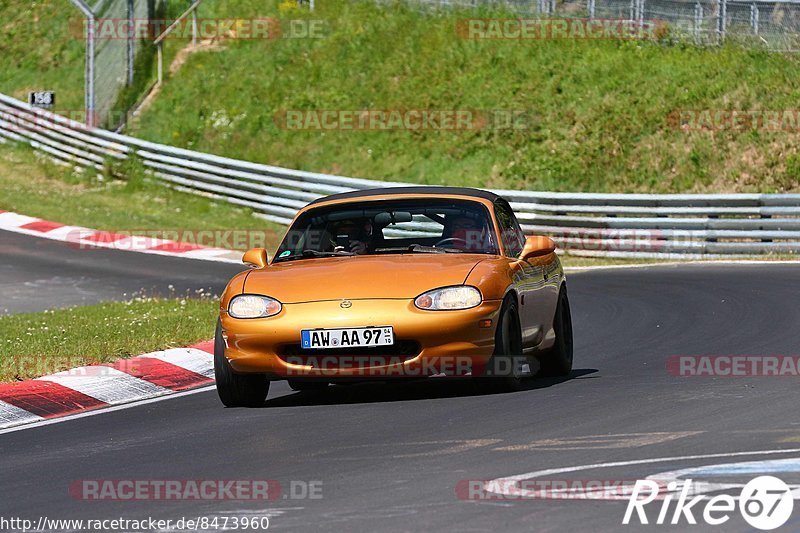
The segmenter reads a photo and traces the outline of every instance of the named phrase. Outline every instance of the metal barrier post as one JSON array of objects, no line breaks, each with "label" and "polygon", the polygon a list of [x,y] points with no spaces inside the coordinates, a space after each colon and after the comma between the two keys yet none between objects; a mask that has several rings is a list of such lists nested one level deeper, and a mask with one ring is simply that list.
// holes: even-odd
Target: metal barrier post
[{"label": "metal barrier post", "polygon": [[193,43],[196,43],[197,34],[196,15],[196,11],[199,5],[202,0],[193,0],[193,1],[187,10],[174,21],[159,35],[155,38],[153,42],[157,47],[158,64],[157,69],[159,86],[163,81],[163,42],[170,33],[185,19],[191,14],[193,17]]}]

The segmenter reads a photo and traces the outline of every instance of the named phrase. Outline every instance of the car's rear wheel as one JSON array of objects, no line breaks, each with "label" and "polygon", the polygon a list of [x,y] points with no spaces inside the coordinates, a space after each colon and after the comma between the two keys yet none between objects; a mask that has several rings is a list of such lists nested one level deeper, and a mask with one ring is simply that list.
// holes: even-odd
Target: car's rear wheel
[{"label": "car's rear wheel", "polygon": [[565,376],[571,372],[573,363],[573,334],[570,307],[566,289],[564,286],[559,293],[558,301],[553,323],[556,337],[554,345],[552,349],[540,357],[540,374],[546,376]]},{"label": "car's rear wheel", "polygon": [[[500,388],[508,390],[517,390],[521,388],[525,377],[524,365],[528,364],[526,359],[522,354],[522,336],[517,303],[514,296],[510,295],[505,300],[500,312],[495,334],[495,349],[488,366],[486,374],[491,384]],[[527,370],[530,372],[530,365]]]},{"label": "car's rear wheel", "polygon": [[328,387],[328,381],[304,380],[288,380],[288,385],[292,390],[301,392],[306,391],[316,391],[324,389]]},{"label": "car's rear wheel", "polygon": [[263,405],[268,393],[270,386],[265,374],[236,374],[225,357],[225,342],[222,336],[221,324],[218,320],[215,337],[214,352],[214,366],[217,392],[223,404],[228,407],[257,407]]}]

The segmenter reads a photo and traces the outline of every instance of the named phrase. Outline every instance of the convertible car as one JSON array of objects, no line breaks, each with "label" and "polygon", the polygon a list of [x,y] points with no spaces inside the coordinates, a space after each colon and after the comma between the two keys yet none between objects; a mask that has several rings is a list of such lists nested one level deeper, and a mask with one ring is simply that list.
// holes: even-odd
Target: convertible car
[{"label": "convertible car", "polygon": [[215,371],[218,394],[225,406],[256,406],[264,403],[271,381],[286,379],[294,390],[316,389],[347,381],[440,376],[461,376],[514,389],[534,374],[565,375],[572,369],[572,328],[565,276],[550,237],[525,236],[508,202],[496,194],[476,189],[444,187],[405,187],[364,190],[333,195],[312,202],[299,211],[271,262],[262,247],[245,252],[243,262],[254,267],[233,277],[222,296],[215,342]]}]

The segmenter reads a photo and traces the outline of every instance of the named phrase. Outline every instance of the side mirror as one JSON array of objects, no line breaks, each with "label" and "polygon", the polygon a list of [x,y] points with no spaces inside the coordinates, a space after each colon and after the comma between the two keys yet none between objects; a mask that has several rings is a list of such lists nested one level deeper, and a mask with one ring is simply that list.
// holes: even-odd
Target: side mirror
[{"label": "side mirror", "polygon": [[544,236],[528,236],[526,240],[524,247],[519,257],[522,260],[527,261],[530,259],[547,255],[554,253],[556,246],[555,242],[550,237]]},{"label": "side mirror", "polygon": [[254,248],[249,250],[243,255],[242,262],[245,264],[253,266],[257,268],[262,268],[268,265],[268,259],[267,252],[265,248]]}]

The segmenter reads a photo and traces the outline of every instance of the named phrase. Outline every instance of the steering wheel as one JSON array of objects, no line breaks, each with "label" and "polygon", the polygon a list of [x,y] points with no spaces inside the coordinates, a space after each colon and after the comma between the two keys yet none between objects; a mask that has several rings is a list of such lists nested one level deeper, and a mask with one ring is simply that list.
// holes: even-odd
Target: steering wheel
[{"label": "steering wheel", "polygon": [[434,243],[433,247],[438,247],[446,243],[454,243],[458,242],[462,243],[466,247],[468,242],[464,239],[458,238],[446,238],[439,241],[435,244]]}]

